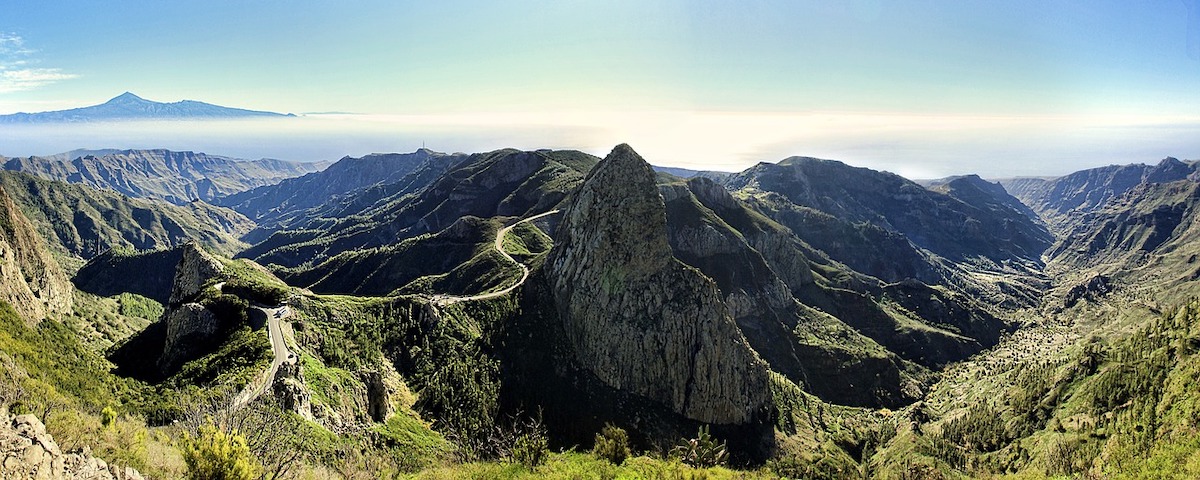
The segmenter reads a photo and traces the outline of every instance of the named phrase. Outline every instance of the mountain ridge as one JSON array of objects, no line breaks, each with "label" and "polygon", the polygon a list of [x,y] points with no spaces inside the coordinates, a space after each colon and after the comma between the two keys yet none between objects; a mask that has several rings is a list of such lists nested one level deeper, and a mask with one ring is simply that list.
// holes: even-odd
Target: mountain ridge
[{"label": "mountain ridge", "polygon": [[296,115],[227,107],[191,100],[185,100],[169,103],[158,102],[145,99],[130,92],[125,92],[101,104],[64,110],[29,113],[24,112],[5,115],[0,115],[0,123],[7,124],[70,123],[136,120],[189,120],[212,119],[261,118],[288,118]]},{"label": "mountain ridge", "polygon": [[285,179],[320,170],[322,163],[298,163],[272,159],[244,160],[198,152],[161,149],[129,149],[115,151],[103,150],[76,157],[68,159],[62,156],[9,158],[4,161],[3,169],[27,172],[45,178],[112,190],[132,197],[157,198],[181,205],[197,200],[212,201],[218,197],[281,181]]}]

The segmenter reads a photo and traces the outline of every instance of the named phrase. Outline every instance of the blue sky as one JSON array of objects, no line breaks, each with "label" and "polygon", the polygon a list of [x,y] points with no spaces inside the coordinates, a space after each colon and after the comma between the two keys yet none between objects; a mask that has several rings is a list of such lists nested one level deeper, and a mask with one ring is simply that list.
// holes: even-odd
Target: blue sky
[{"label": "blue sky", "polygon": [[[1111,122],[1178,127],[1200,113],[1200,0],[1054,1],[603,1],[407,2],[211,1],[35,2],[0,0],[0,113],[47,110],[100,103],[126,90],[160,101],[192,99],[233,106],[288,112],[351,112],[373,114],[430,115],[507,112],[753,112],[765,115],[885,115],[894,118],[1029,118],[1034,123],[1064,118],[1075,125],[1103,117]],[[742,155],[771,154],[760,146],[741,148]],[[1164,142],[1164,150],[1193,148]],[[1199,150],[1164,153],[1200,156]]]}]

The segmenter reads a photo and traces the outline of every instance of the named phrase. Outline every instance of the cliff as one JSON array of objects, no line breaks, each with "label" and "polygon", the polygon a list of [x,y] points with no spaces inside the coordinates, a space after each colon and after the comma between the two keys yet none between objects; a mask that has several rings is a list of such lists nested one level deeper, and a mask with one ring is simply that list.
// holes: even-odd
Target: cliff
[{"label": "cliff", "polygon": [[668,242],[665,203],[656,186],[653,169],[627,145],[619,145],[590,172],[566,209],[546,265],[557,309],[576,361],[607,385],[663,404],[675,412],[702,422],[722,424],[746,424],[765,418],[771,403],[766,366],[741,335],[714,283],[698,271],[675,260]]},{"label": "cliff", "polygon": [[39,236],[32,224],[19,209],[4,189],[0,187],[0,300],[10,303],[26,321],[39,322],[51,313],[69,311],[72,304],[72,285],[50,253],[43,238]]}]

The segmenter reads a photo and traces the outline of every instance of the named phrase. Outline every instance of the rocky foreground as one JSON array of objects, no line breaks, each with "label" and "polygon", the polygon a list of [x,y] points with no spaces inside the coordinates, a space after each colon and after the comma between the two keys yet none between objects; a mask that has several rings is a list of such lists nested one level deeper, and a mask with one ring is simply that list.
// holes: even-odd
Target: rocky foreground
[{"label": "rocky foreground", "polygon": [[129,467],[123,468],[108,464],[103,460],[92,456],[87,448],[74,452],[63,452],[38,418],[32,415],[19,415],[13,418],[6,414],[0,414],[0,456],[3,460],[0,464],[0,479],[29,479],[130,480],[143,478],[137,470]]}]

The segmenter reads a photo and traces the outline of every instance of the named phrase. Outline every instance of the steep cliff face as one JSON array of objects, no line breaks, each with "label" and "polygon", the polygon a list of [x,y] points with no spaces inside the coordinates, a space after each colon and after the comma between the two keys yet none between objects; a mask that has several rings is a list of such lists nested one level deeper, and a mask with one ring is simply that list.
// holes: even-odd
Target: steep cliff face
[{"label": "steep cliff face", "polygon": [[667,237],[665,204],[655,184],[655,175],[650,166],[627,145],[620,145],[590,172],[566,210],[546,266],[560,318],[577,362],[607,385],[656,401],[691,419],[717,424],[745,424],[764,418],[771,405],[766,366],[743,338],[713,282],[674,258]]},{"label": "steep cliff face", "polygon": [[196,357],[203,349],[208,347],[213,337],[221,328],[220,321],[214,313],[199,303],[191,303],[206,285],[210,284],[224,273],[220,262],[194,244],[187,244],[181,247],[181,259],[176,268],[169,305],[161,320],[165,328],[165,338],[162,352],[157,362],[160,370],[164,373],[172,372],[188,360]]},{"label": "steep cliff face", "polygon": [[44,241],[8,195],[4,189],[0,188],[0,298],[13,306],[27,321],[40,322],[48,313],[68,311],[72,304],[72,285],[51,255]]},{"label": "steep cliff face", "polygon": [[205,252],[196,245],[190,243],[180,247],[182,253],[175,272],[169,304],[174,305],[189,299],[199,293],[206,284],[223,273],[223,267],[218,260]]},{"label": "steep cliff face", "polygon": [[165,326],[165,340],[162,353],[158,360],[159,369],[165,373],[173,372],[187,360],[195,358],[200,351],[200,347],[207,346],[219,329],[220,325],[216,316],[202,305],[195,303],[185,303],[168,311],[164,315],[163,322]]},{"label": "steep cliff face", "polygon": [[838,319],[802,305],[794,298],[787,282],[777,275],[765,249],[798,288],[815,288],[816,277],[803,253],[803,245],[783,227],[755,213],[730,195],[724,188],[705,178],[696,178],[685,183],[672,183],[659,186],[667,207],[669,242],[677,259],[698,269],[715,282],[731,315],[753,349],[775,370],[826,400],[847,405],[896,407],[912,401],[910,392],[920,391],[917,382],[902,370],[920,370],[914,365],[903,365],[901,360],[874,341],[860,334]]},{"label": "steep cliff face", "polygon": [[1079,171],[1065,176],[1038,182],[1027,179],[1012,179],[1001,182],[1010,192],[1037,213],[1058,233],[1067,233],[1073,228],[1071,223],[1081,215],[1099,211],[1109,203],[1144,183],[1165,183],[1186,179],[1195,174],[1197,164],[1183,162],[1169,156],[1155,165],[1138,164],[1115,165]]},{"label": "steep cliff face", "polygon": [[1196,265],[1200,241],[1200,222],[1195,221],[1200,212],[1200,183],[1186,179],[1173,182],[1141,184],[1097,210],[1067,223],[1069,227],[1060,240],[1048,253],[1050,270],[1068,275],[1093,269],[1131,282],[1159,285],[1165,282],[1179,284],[1193,282],[1200,277],[1200,269]]}]

